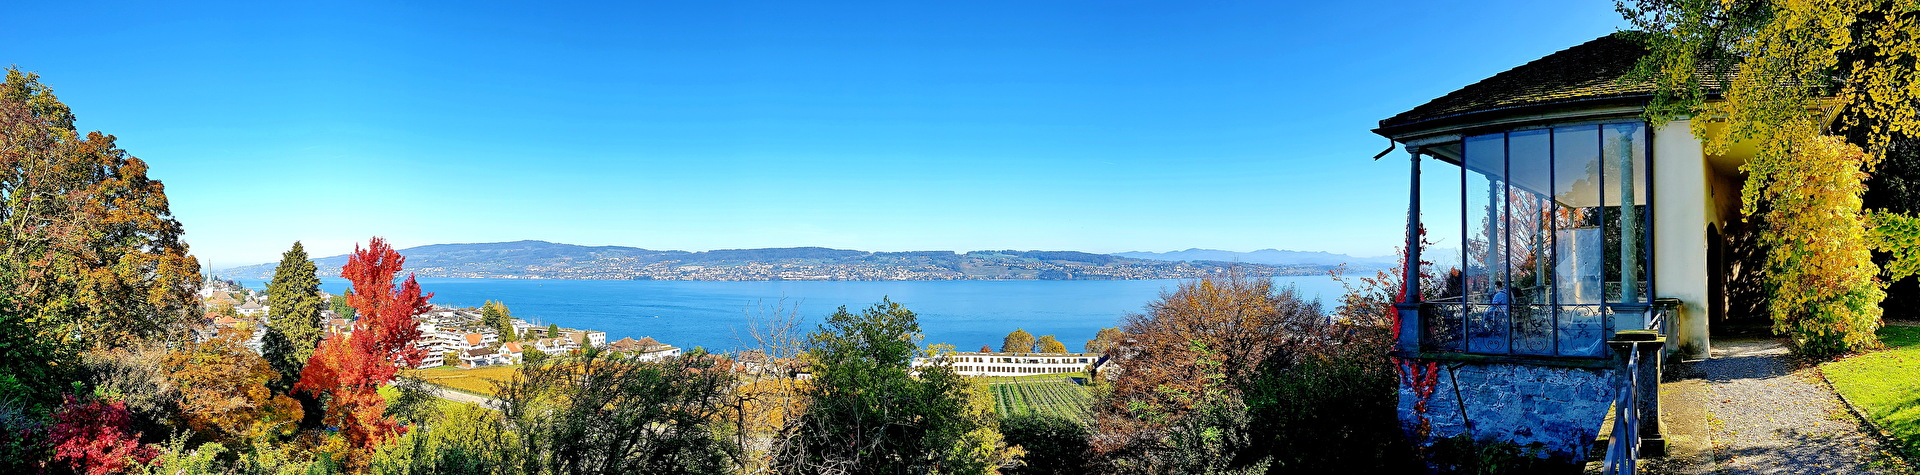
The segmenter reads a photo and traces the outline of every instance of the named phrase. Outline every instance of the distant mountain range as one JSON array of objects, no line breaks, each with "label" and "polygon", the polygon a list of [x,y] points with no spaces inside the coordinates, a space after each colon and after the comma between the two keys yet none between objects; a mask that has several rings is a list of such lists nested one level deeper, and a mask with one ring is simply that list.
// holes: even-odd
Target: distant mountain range
[{"label": "distant mountain range", "polygon": [[[1284,266],[1337,266],[1345,263],[1352,270],[1393,268],[1400,265],[1398,256],[1359,257],[1316,251],[1296,251],[1269,249],[1247,252],[1240,252],[1205,249],[1190,249],[1161,253],[1136,251],[1111,254],[1117,256],[1155,260],[1199,262],[1203,261],[1260,264]],[[1461,258],[1460,250],[1454,248],[1427,248],[1421,260],[1441,266],[1458,266]]]},{"label": "distant mountain range", "polygon": [[[403,249],[406,270],[421,277],[644,280],[1094,280],[1192,278],[1223,274],[1236,267],[1248,275],[1323,275],[1334,264],[1316,263],[1221,262],[1204,260],[1144,259],[1126,256],[1066,251],[942,251],[874,252],[813,247],[719,250],[696,252],[613,246],[584,246],[531,240],[499,243],[439,244]],[[219,270],[214,273],[223,278],[270,279],[277,262]],[[338,275],[348,256],[343,255],[312,259],[321,275]]]},{"label": "distant mountain range", "polygon": [[1397,256],[1360,257],[1317,251],[1299,251],[1266,249],[1249,252],[1239,252],[1196,248],[1182,251],[1160,252],[1162,253],[1138,251],[1111,254],[1117,256],[1142,259],[1169,261],[1206,261],[1282,265],[1310,265],[1333,266],[1345,264],[1355,268],[1393,267],[1398,261]]}]

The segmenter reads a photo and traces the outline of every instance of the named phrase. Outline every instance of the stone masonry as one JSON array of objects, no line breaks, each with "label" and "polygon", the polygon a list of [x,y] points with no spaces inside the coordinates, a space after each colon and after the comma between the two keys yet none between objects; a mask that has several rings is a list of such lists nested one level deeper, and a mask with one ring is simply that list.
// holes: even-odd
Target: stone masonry
[{"label": "stone masonry", "polygon": [[[1615,370],[1496,362],[1467,362],[1442,360],[1425,416],[1430,423],[1430,437],[1425,442],[1468,433],[1476,440],[1510,441],[1524,446],[1539,443],[1553,457],[1571,461],[1584,460],[1612,404]],[[1399,393],[1399,411],[1405,424],[1412,427],[1419,423],[1415,410],[1416,394],[1403,379]]]}]

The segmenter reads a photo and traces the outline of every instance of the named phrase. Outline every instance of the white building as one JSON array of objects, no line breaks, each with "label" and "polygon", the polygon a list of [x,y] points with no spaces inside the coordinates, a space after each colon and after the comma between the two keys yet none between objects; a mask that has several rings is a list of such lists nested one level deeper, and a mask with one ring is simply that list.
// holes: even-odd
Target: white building
[{"label": "white building", "polygon": [[682,349],[661,343],[649,337],[644,337],[638,341],[631,338],[625,338],[607,346],[608,349],[626,354],[628,358],[639,361],[658,361],[682,355]]},{"label": "white building", "polygon": [[256,301],[248,301],[238,306],[234,309],[243,315],[251,317],[261,317],[268,313],[270,307],[263,305]]},{"label": "white building", "polygon": [[561,333],[563,338],[571,340],[576,347],[590,347],[599,348],[607,345],[605,332],[599,331],[587,331],[567,329],[562,329]]},{"label": "white building", "polygon": [[[940,356],[951,362],[957,373],[964,376],[1025,376],[1043,374],[1069,373],[1087,371],[1101,356],[1093,353],[994,353],[960,352]],[[912,363],[914,367],[931,365],[932,361],[926,358],[915,358]]]},{"label": "white building", "polygon": [[564,338],[542,338],[540,339],[532,340],[532,348],[548,354],[560,354],[572,350],[579,349],[579,346],[574,344],[571,340]]},{"label": "white building", "polygon": [[421,333],[422,337],[413,344],[427,352],[427,356],[417,368],[426,368],[440,366],[450,363],[445,360],[444,355],[449,352],[466,350],[464,335],[451,329],[440,327],[431,322],[417,321],[417,326]]}]

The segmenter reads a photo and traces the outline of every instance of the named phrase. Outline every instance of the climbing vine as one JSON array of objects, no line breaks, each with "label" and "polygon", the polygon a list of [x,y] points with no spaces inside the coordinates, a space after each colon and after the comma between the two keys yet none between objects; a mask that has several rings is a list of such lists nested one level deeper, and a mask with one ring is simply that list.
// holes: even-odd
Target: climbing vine
[{"label": "climbing vine", "polygon": [[[1395,305],[1405,301],[1404,270],[1409,257],[1406,246],[1398,248],[1399,264],[1392,270],[1383,270],[1370,277],[1360,277],[1358,286],[1350,284],[1336,272],[1335,279],[1341,281],[1346,288],[1341,305],[1335,312],[1336,316],[1350,323],[1369,323],[1384,324],[1389,329],[1391,341],[1399,341],[1401,330],[1401,317]],[[1414,439],[1424,441],[1430,435],[1431,421],[1427,415],[1431,398],[1437,387],[1439,364],[1435,361],[1414,359],[1388,355],[1396,371],[1401,386],[1410,389],[1416,398],[1413,409],[1416,421],[1410,431]],[[1441,286],[1432,271],[1432,262],[1421,260],[1419,268],[1419,276],[1423,297],[1431,297]],[[1426,230],[1423,226],[1418,229],[1418,244],[1423,251],[1431,246]]]}]

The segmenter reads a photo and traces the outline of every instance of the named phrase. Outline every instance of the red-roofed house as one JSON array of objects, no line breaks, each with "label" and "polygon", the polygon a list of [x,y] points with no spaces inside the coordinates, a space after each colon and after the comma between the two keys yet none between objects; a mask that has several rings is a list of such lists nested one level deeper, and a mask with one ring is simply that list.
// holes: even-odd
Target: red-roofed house
[{"label": "red-roofed house", "polygon": [[498,349],[498,353],[502,355],[508,364],[521,364],[524,360],[524,355],[525,345],[520,342],[508,342],[501,345]]}]

